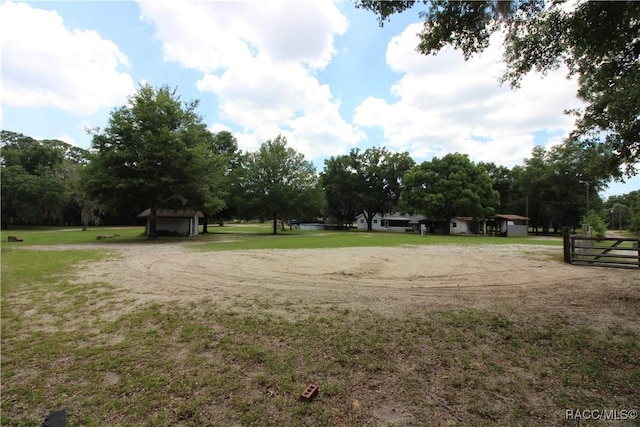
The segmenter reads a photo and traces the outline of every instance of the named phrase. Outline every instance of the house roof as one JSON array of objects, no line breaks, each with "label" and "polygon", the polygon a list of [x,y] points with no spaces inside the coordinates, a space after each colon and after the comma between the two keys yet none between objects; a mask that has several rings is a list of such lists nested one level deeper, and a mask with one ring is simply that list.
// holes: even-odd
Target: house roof
[{"label": "house roof", "polygon": [[[157,209],[156,216],[158,218],[192,218],[196,216],[199,218],[204,218],[204,215],[201,211],[191,210],[161,209]],[[142,212],[136,217],[142,218],[146,218],[150,217],[151,209],[149,208]]]},{"label": "house roof", "polygon": [[519,220],[524,221],[530,219],[527,217],[521,216],[513,214],[496,214],[492,216],[499,219],[515,221]]},{"label": "house roof", "polygon": [[[416,222],[422,220],[427,219],[427,217],[420,215],[403,215],[397,212],[392,214],[388,213],[383,215],[375,214],[383,219],[394,220],[408,220]],[[496,214],[489,217],[492,218],[510,221],[525,221],[531,218],[513,214]],[[472,217],[459,216],[453,217],[458,220],[469,222],[477,219]],[[363,217],[363,213],[361,213],[355,217],[359,218]]]},{"label": "house roof", "polygon": [[[389,220],[402,220],[417,221],[427,218],[422,215],[404,215],[398,212],[393,213],[387,213],[383,215],[375,214],[382,219]],[[356,218],[360,218],[365,216],[361,213],[356,216]]]}]

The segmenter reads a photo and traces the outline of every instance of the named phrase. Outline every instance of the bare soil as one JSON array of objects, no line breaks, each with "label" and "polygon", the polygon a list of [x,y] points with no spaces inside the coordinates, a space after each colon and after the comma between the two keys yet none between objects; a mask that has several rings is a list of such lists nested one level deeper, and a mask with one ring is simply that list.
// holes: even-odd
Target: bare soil
[{"label": "bare soil", "polygon": [[82,265],[77,273],[76,282],[103,282],[123,289],[128,301],[144,304],[152,302],[188,302],[206,300],[236,305],[241,299],[256,299],[270,302],[276,310],[279,305],[328,306],[351,309],[370,309],[392,317],[423,308],[471,307],[476,308],[501,306],[507,309],[546,313],[561,313],[572,318],[573,323],[605,328],[622,321],[629,328],[640,331],[640,271],[608,268],[572,266],[559,261],[562,248],[531,245],[502,245],[466,246],[448,245],[285,250],[258,250],[207,252],[195,251],[193,243],[179,244],[137,245],[113,245],[120,256],[106,261]]}]

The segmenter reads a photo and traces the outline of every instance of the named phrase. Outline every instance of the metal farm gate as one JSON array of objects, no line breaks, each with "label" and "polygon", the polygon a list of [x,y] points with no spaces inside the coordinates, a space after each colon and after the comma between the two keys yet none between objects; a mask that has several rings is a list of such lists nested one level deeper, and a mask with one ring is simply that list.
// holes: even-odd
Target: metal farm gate
[{"label": "metal farm gate", "polygon": [[564,258],[565,262],[577,265],[640,269],[640,239],[636,238],[611,238],[592,237],[577,235],[569,235],[568,228],[564,233]]}]

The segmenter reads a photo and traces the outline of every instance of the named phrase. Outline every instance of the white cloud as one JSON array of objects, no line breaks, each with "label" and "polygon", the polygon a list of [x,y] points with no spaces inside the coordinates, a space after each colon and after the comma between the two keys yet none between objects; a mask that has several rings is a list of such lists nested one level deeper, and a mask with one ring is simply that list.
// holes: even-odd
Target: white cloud
[{"label": "white cloud", "polygon": [[335,35],[344,33],[348,27],[348,22],[331,1],[299,1],[239,2],[141,1],[142,19],[155,24],[158,38],[162,41],[165,60],[176,62],[186,67],[208,72],[236,65],[251,58],[258,52],[268,57],[275,63],[301,63],[313,68],[322,68],[328,64],[335,52],[333,42]]},{"label": "white cloud", "polygon": [[24,3],[3,2],[0,6],[0,18],[2,58],[2,102],[7,105],[22,107],[55,107],[79,114],[93,114],[101,108],[124,102],[127,95],[136,90],[132,78],[126,73],[118,71],[120,67],[128,65],[128,59],[113,42],[103,39],[96,31],[66,28],[62,18],[58,13],[38,9]]},{"label": "white cloud", "polygon": [[332,2],[316,1],[280,2],[144,2],[139,3],[144,19],[155,24],[157,37],[162,41],[164,59],[204,73],[196,85],[200,91],[213,93],[218,96],[220,118],[241,128],[238,138],[240,148],[248,150],[257,148],[265,140],[274,138],[280,133],[286,136],[290,145],[310,158],[342,152],[345,146],[353,146],[365,136],[361,131],[344,120],[339,113],[339,100],[334,98],[329,87],[320,83],[314,74],[328,65],[335,53],[334,37],[347,31],[348,22]]},{"label": "white cloud", "polygon": [[368,97],[356,109],[353,122],[361,126],[382,127],[387,147],[408,150],[415,158],[429,158],[457,151],[468,154],[475,161],[492,161],[498,164],[509,165],[520,164],[525,157],[529,157],[534,144],[536,132],[567,133],[573,126],[572,119],[563,114],[563,110],[581,105],[575,96],[577,84],[565,78],[562,70],[551,73],[544,78],[535,74],[526,75],[519,90],[499,86],[498,79],[504,69],[501,57],[501,39],[499,35],[494,36],[490,47],[480,56],[464,61],[461,52],[446,47],[436,56],[424,56],[415,51],[418,41],[417,34],[422,24],[412,24],[389,42],[386,58],[389,68],[404,74],[389,90],[397,101],[391,102],[378,98]]}]

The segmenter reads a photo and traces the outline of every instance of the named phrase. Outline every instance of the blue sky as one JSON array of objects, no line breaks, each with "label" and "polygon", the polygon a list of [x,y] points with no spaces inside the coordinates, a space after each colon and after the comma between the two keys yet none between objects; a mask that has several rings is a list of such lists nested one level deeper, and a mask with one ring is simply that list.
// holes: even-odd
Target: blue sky
[{"label": "blue sky", "polygon": [[[212,131],[231,130],[243,150],[254,151],[261,143],[281,133],[321,171],[324,159],[358,147],[385,146],[391,150],[408,151],[417,162],[455,152],[467,153],[475,161],[490,161],[510,167],[523,162],[536,144],[549,147],[562,141],[574,124],[562,111],[582,105],[575,95],[577,86],[562,69],[544,76],[527,74],[519,91],[497,83],[505,65],[501,61],[500,36],[496,34],[488,51],[465,62],[459,52],[447,47],[436,56],[426,57],[415,52],[420,24],[419,7],[394,17],[380,29],[373,13],[356,9],[351,1],[269,1],[203,1],[3,2],[0,6],[0,33],[2,38],[1,127],[38,138],[57,138],[88,149],[91,139],[84,129],[105,126],[111,110],[124,104],[141,82],[176,87],[183,100],[200,99],[199,113]],[[625,184],[612,184],[602,195],[620,194],[640,189],[640,177],[634,177]]]}]

